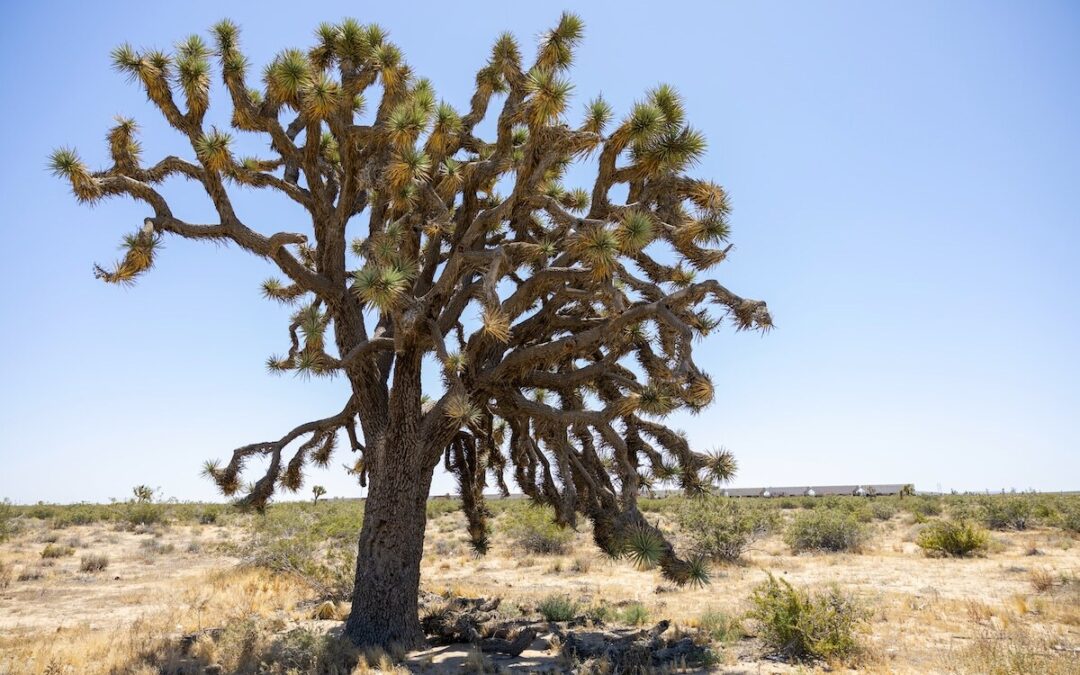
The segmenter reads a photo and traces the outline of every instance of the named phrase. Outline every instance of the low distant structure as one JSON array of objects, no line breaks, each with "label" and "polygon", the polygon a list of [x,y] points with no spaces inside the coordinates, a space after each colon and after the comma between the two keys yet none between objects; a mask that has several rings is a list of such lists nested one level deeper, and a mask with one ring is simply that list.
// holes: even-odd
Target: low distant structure
[{"label": "low distant structure", "polygon": [[810,496],[810,497],[836,495],[843,496],[876,496],[899,495],[907,484],[866,484],[862,485],[793,486],[745,488],[722,488],[716,492],[720,495],[730,497],[756,497],[760,498]]}]

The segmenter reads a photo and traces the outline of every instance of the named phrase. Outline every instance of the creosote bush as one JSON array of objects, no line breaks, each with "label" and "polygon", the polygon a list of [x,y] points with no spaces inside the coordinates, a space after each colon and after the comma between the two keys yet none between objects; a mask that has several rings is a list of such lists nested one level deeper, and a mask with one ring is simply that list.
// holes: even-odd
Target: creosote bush
[{"label": "creosote bush", "polygon": [[740,559],[749,546],[776,526],[778,519],[776,511],[766,506],[751,506],[725,497],[704,497],[682,500],[675,514],[676,521],[695,552],[714,561],[732,562]]},{"label": "creosote bush", "polygon": [[1011,495],[1002,497],[984,498],[980,504],[983,514],[983,520],[986,526],[995,530],[1026,530],[1033,520],[1034,506],[1033,501],[1027,496],[1023,495],[1015,496]]},{"label": "creosote bush", "polygon": [[865,628],[869,613],[857,600],[836,588],[814,593],[796,588],[783,579],[777,579],[770,574],[768,580],[754,589],[751,599],[753,607],[747,616],[756,623],[758,635],[771,652],[789,660],[826,659],[844,659],[855,655],[860,649],[859,635]]},{"label": "creosote bush", "polygon": [[363,513],[363,503],[356,501],[332,500],[315,507],[309,503],[284,503],[271,505],[264,513],[254,515],[250,537],[235,552],[248,564],[295,576],[316,591],[322,600],[340,601],[348,599],[353,587],[356,550],[355,541]]},{"label": "creosote bush", "polygon": [[988,550],[990,542],[989,534],[974,522],[965,520],[956,521],[948,520],[937,520],[926,525],[919,533],[915,543],[929,555],[960,557],[983,554]]},{"label": "creosote bush", "polygon": [[501,521],[504,531],[519,548],[526,553],[540,555],[562,555],[568,553],[570,544],[574,536],[574,531],[567,527],[561,526],[553,522],[553,513],[550,508],[529,505],[528,507],[507,509]]},{"label": "creosote bush", "polygon": [[848,552],[860,552],[868,537],[867,528],[851,513],[846,513],[828,509],[817,508],[811,511],[799,514],[788,526],[784,535],[785,542],[789,545],[794,553],[809,551]]}]

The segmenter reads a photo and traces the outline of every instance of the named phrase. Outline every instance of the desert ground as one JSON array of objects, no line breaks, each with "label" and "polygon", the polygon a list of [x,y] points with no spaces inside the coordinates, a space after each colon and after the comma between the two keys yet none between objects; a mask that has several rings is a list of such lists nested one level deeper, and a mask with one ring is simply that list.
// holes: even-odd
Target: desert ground
[{"label": "desert ground", "polygon": [[[735,512],[763,517],[745,532],[736,556],[711,556],[708,585],[675,586],[646,564],[603,554],[593,544],[585,521],[574,531],[551,526],[523,500],[492,500],[492,549],[484,557],[472,554],[457,501],[432,500],[422,569],[426,611],[457,598],[500,598],[499,615],[536,626],[537,638],[519,657],[484,652],[469,644],[435,645],[421,652],[353,653],[336,638],[346,613],[354,543],[363,502],[346,500],[275,504],[265,514],[239,513],[224,505],[148,504],[6,506],[0,555],[0,673],[451,672],[615,672],[619,664],[575,657],[560,638],[571,625],[646,632],[663,618],[671,622],[664,635],[692,639],[709,657],[663,665],[657,671],[748,673],[851,671],[878,673],[1080,673],[1080,537],[1074,529],[1080,496],[1003,495],[994,497],[822,498],[740,500]],[[851,649],[796,658],[771,645],[753,596],[771,576],[812,594],[834,591],[858,608]],[[981,548],[965,556],[934,555],[925,545],[925,531],[937,522],[968,522],[986,537]],[[700,527],[687,531],[686,499],[645,500],[646,515],[686,550],[701,546]],[[816,515],[841,515],[860,535],[845,551],[826,543],[806,550],[792,534]],[[708,521],[728,543],[732,520]],[[1003,518],[997,505],[1020,505],[1021,517]],[[578,624],[558,624],[560,610]]]}]

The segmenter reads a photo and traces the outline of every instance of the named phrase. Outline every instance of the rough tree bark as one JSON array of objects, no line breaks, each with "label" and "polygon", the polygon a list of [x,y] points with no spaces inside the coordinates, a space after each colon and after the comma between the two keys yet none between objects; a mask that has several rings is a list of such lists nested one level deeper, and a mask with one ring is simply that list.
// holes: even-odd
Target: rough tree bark
[{"label": "rough tree bark", "polygon": [[[726,320],[738,330],[768,330],[773,323],[764,302],[742,298],[703,273],[723,262],[731,249],[728,196],[719,184],[686,175],[705,152],[704,136],[688,124],[680,96],[667,84],[650,89],[620,122],[602,97],[591,100],[579,125],[567,120],[572,85],[565,76],[584,31],[580,18],[565,12],[555,27],[542,35],[530,66],[512,35],[501,35],[475,77],[475,89],[462,114],[436,96],[432,82],[416,76],[384,29],[352,20],[320,25],[310,50],[282,49],[262,73],[261,88],[253,87],[237,26],[226,19],[213,27],[213,45],[192,35],[170,52],[121,46],[113,52],[114,67],[142,87],[163,118],[190,144],[192,160],[170,155],[150,166],[142,163],[135,120],[120,118],[108,135],[109,165],[92,171],[71,148],[54,151],[50,164],[82,204],[125,195],[148,207],[149,215],[124,241],[125,254],[111,267],[94,266],[95,277],[127,285],[152,268],[165,235],[231,244],[276,266],[283,278],[263,281],[263,296],[291,307],[287,353],[267,359],[270,372],[347,379],[350,396],[338,413],[297,426],[277,439],[236,448],[227,463],[208,462],[203,471],[241,505],[262,509],[279,490],[300,490],[308,465],[327,466],[342,435],[354,455],[349,468],[369,490],[358,548],[353,605],[346,632],[358,645],[417,645],[421,639],[417,596],[428,492],[438,462],[457,479],[472,546],[481,555],[491,546],[484,490],[490,483],[508,495],[507,475],[533,503],[550,506],[557,523],[571,528],[587,517],[597,544],[611,556],[628,555],[679,583],[704,583],[708,576],[702,559],[684,559],[636,507],[637,494],[662,481],[699,495],[734,474],[735,462],[728,451],[700,452],[662,420],[676,410],[702,411],[713,399],[713,381],[693,362],[694,343]],[[230,193],[241,186],[299,204],[310,220],[303,232],[262,233],[238,216]],[[207,123],[212,59],[216,59],[232,111],[230,126],[256,142],[260,156],[235,157],[232,135]],[[201,185],[219,221],[197,225],[175,215],[159,186],[177,178]],[[442,382],[424,397],[420,370],[425,357],[438,361]],[[592,165],[591,186],[564,186],[573,164]],[[253,458],[266,462],[265,473],[249,485],[241,479]],[[480,125],[501,98],[494,125]],[[480,126],[495,128],[490,141],[476,136]]]}]

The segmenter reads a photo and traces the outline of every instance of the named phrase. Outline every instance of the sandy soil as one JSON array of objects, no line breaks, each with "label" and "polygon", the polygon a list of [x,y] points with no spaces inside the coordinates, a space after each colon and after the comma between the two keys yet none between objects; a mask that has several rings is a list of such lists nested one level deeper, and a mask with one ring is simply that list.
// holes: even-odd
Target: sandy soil
[{"label": "sandy soil", "polygon": [[[963,560],[925,558],[912,542],[912,528],[899,517],[876,525],[873,547],[861,554],[792,555],[777,537],[759,542],[743,564],[713,568],[713,584],[701,589],[674,588],[656,573],[598,556],[582,532],[570,556],[522,556],[500,544],[485,558],[474,558],[462,543],[461,514],[447,514],[430,522],[422,582],[427,590],[473,596],[502,596],[505,602],[528,608],[547,595],[563,593],[582,603],[603,600],[617,605],[640,601],[649,609],[650,623],[665,617],[682,627],[692,627],[707,609],[741,614],[753,587],[772,573],[799,585],[814,587],[836,584],[859,595],[874,609],[869,635],[870,655],[862,667],[871,672],[943,672],[953,655],[990,631],[1025,630],[1071,649],[1080,646],[1080,595],[1034,590],[1031,570],[1046,570],[1058,576],[1080,577],[1080,541],[1047,529],[995,535],[994,548],[988,557]],[[43,525],[0,545],[0,560],[14,573],[11,583],[0,591],[0,650],[19,639],[71,631],[123,631],[145,618],[177,615],[177,633],[203,621],[199,613],[211,604],[216,576],[234,569],[237,561],[218,552],[217,543],[237,540],[245,534],[237,528],[210,526],[176,526],[139,533],[112,530],[104,525],[73,527],[49,533]],[[270,607],[289,620],[298,620],[311,610],[302,606],[303,590],[268,587],[265,579],[254,579],[246,599],[216,598],[214,604],[251,602],[254,609]],[[789,672],[792,668],[763,658],[754,640],[741,640],[726,648],[720,672]],[[413,669],[455,671],[477,660],[470,648],[437,648],[411,654],[407,662]],[[489,662],[507,670],[528,672],[561,666],[542,638],[517,660],[490,658]],[[75,554],[46,561],[40,555],[48,536],[58,535],[57,545],[72,545]],[[92,552],[109,556],[108,569],[93,573],[79,571],[80,557]],[[22,578],[27,570],[40,572],[41,578]],[[252,600],[258,593],[275,601]]]}]

